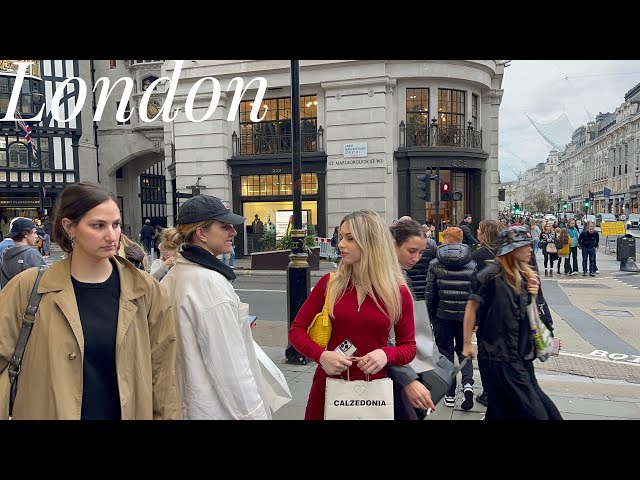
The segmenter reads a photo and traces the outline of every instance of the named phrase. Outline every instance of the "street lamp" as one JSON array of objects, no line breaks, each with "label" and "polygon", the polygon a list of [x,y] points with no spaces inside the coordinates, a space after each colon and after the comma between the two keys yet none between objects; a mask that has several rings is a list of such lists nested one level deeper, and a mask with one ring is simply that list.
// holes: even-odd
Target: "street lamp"
[{"label": "street lamp", "polygon": [[[305,231],[302,227],[302,210],[301,153],[300,90],[299,81],[299,60],[292,60],[290,68],[291,72],[291,94],[292,176],[293,208],[293,223],[291,231],[291,252],[289,256],[290,262],[287,269],[287,306],[289,330],[297,314],[310,292],[310,272],[307,254],[304,247]],[[290,364],[305,365],[307,361],[305,356],[298,352],[288,341],[288,346],[285,351],[286,363]]]}]

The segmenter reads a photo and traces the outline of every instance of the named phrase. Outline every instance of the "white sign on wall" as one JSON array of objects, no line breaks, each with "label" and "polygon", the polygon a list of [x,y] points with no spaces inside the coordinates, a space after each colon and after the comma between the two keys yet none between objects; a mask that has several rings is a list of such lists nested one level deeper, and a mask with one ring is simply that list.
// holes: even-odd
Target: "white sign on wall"
[{"label": "white sign on wall", "polygon": [[367,157],[367,142],[361,143],[351,143],[343,145],[343,158],[348,158]]},{"label": "white sign on wall", "polygon": [[385,162],[383,158],[376,157],[370,158],[339,158],[334,158],[328,159],[327,164],[328,168],[333,169],[367,168],[376,167],[385,167]]}]

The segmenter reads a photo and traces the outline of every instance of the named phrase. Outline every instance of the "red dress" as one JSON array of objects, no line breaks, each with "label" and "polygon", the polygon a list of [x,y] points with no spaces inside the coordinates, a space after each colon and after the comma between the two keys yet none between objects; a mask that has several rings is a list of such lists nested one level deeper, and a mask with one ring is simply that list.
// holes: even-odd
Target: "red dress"
[{"label": "red dress", "polygon": [[[326,350],[334,350],[344,339],[349,339],[357,349],[355,355],[361,357],[374,350],[382,348],[388,359],[388,365],[404,365],[412,361],[416,354],[415,331],[412,296],[408,288],[404,286],[400,289],[402,304],[402,314],[398,322],[394,327],[396,346],[387,346],[391,324],[387,315],[380,311],[370,296],[366,296],[358,312],[357,289],[349,287],[342,298],[336,303],[332,320],[332,334]],[[323,307],[329,275],[327,274],[320,279],[299,311],[289,331],[289,341],[297,351],[314,360],[318,365],[313,379],[305,414],[305,420],[324,420],[325,383],[327,375],[320,365],[319,359],[324,349],[311,340],[306,332],[314,317]],[[365,379],[366,375],[360,370],[354,361],[349,371],[350,379],[355,380]],[[380,372],[369,377],[375,379],[387,377],[384,367]]]}]

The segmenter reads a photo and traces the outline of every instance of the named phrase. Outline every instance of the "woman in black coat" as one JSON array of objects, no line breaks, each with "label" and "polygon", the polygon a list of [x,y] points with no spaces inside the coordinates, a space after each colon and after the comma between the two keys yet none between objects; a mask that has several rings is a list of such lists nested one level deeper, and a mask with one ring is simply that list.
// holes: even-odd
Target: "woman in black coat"
[{"label": "woman in black coat", "polygon": [[478,328],[476,335],[478,347],[478,360],[489,396],[491,400],[487,409],[485,420],[561,420],[562,416],[553,402],[541,389],[536,379],[533,364],[536,354],[526,309],[529,301],[536,301],[541,312],[541,320],[552,330],[550,318],[542,307],[539,292],[540,279],[530,265],[533,248],[531,234],[525,227],[510,227],[500,232],[498,242],[497,263],[488,266],[474,278],[465,312],[464,325],[464,342],[463,355],[474,356],[471,338],[477,319]]}]

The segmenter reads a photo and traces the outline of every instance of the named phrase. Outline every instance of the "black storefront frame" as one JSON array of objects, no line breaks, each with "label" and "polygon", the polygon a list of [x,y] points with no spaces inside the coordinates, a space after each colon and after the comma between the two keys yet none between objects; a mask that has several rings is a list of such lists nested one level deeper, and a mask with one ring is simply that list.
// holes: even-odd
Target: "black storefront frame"
[{"label": "black storefront frame", "polygon": [[476,229],[485,209],[485,201],[484,188],[486,176],[486,164],[489,154],[483,151],[475,150],[467,150],[451,147],[438,147],[440,148],[419,149],[413,150],[405,149],[394,152],[394,156],[397,161],[398,183],[398,208],[399,216],[408,215],[420,221],[425,218],[426,212],[425,201],[418,198],[418,175],[424,175],[426,170],[433,168],[435,175],[435,169],[439,166],[441,170],[448,170],[468,173],[466,187],[463,196],[469,199],[468,213],[473,217],[472,234]]},{"label": "black storefront frame", "polygon": [[[241,177],[251,175],[292,174],[292,161],[290,153],[281,155],[257,156],[234,156],[226,161],[231,169],[232,191],[232,208],[234,212],[242,213],[243,202],[259,202],[292,201],[292,196],[261,196],[241,197]],[[326,237],[327,217],[326,173],[327,155],[323,152],[313,152],[311,153],[302,153],[302,173],[316,173],[318,180],[318,188],[317,195],[302,195],[302,201],[317,201],[317,232],[319,237]],[[244,247],[244,241],[245,233],[243,227],[238,233],[235,243],[235,250],[236,256],[241,257],[245,256]]]}]

